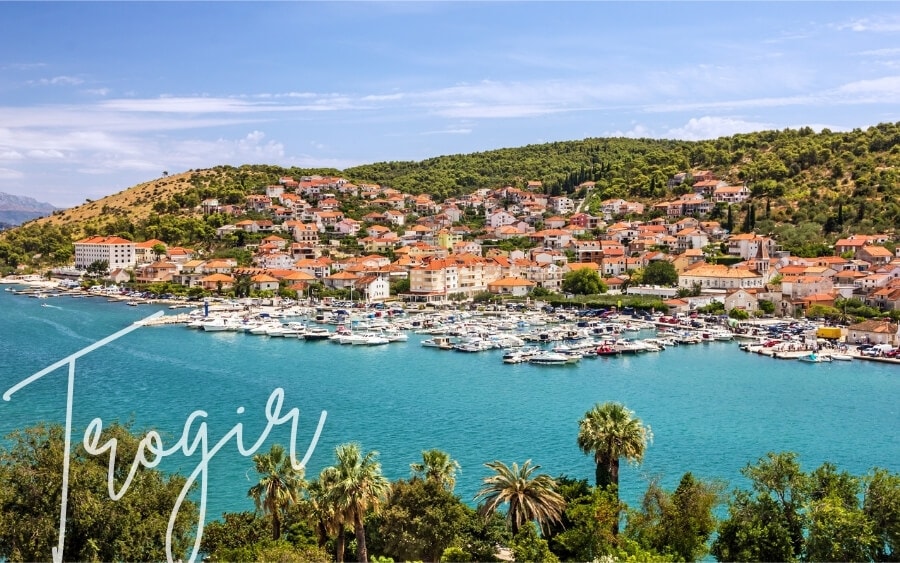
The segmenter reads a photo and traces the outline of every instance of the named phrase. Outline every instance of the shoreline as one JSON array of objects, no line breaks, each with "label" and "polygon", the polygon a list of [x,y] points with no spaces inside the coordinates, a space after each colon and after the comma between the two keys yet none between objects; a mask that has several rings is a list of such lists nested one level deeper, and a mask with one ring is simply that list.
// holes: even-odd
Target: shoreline
[{"label": "shoreline", "polygon": [[[239,314],[247,318],[305,318],[312,324],[311,314],[316,311],[335,311],[343,308],[318,304],[303,304],[292,302],[287,305],[229,302],[190,302],[180,299],[151,299],[60,287],[57,281],[27,276],[0,278],[0,284],[26,286],[18,291],[7,286],[6,291],[34,298],[64,297],[79,298],[104,298],[108,302],[126,303],[131,306],[149,305],[166,306],[171,310],[186,309],[191,311],[165,315],[142,324],[146,326],[187,325],[198,318],[198,313],[208,305],[208,315],[199,318],[213,318]],[[587,332],[585,337],[592,338],[582,349],[600,346],[606,341],[614,341],[621,345],[632,342],[627,334],[639,326],[646,330],[653,328],[657,331],[656,336],[643,339],[652,341],[660,349],[635,351],[626,347],[620,351],[624,354],[666,350],[666,343],[672,346],[711,342],[714,338],[677,342],[667,339],[682,333],[698,338],[704,331],[728,329],[722,325],[707,325],[695,327],[652,321],[639,321],[630,317],[615,316],[604,320],[604,324],[615,323],[615,332]],[[817,351],[825,362],[860,360],[900,365],[900,358],[864,355],[855,346],[847,345],[841,352],[846,358],[833,359],[834,349],[811,336],[819,325],[813,325],[802,339],[782,342],[782,346],[765,347],[760,345],[741,346],[740,350],[766,356],[774,359],[799,361]],[[488,325],[510,315],[491,310],[477,311],[443,311],[403,308],[403,319],[417,318],[423,324],[451,325],[464,319],[458,326],[475,325]],[[542,328],[556,327],[560,330],[571,329],[583,325],[585,320],[576,315],[564,314],[552,315],[534,312],[523,316]],[[367,319],[375,319],[396,324],[397,319],[389,315],[372,315],[370,310],[353,308],[343,321],[318,324],[354,324]],[[753,319],[743,322],[761,329],[787,321],[787,319]],[[554,346],[561,341],[571,343],[570,339],[558,336],[544,340],[531,340],[528,342]],[[401,329],[411,332],[420,332],[412,322]],[[524,336],[522,329],[511,331],[518,336]],[[468,328],[474,332],[485,327]],[[597,357],[593,353],[583,357]],[[747,337],[737,333],[738,338]]]}]

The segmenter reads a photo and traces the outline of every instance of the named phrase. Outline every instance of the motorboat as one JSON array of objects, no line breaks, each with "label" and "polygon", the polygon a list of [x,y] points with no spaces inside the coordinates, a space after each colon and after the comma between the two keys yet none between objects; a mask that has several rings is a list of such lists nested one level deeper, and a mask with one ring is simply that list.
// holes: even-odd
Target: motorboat
[{"label": "motorboat", "polygon": [[527,362],[540,365],[559,365],[572,364],[576,363],[581,359],[581,355],[559,353],[550,351],[545,351],[529,358]]},{"label": "motorboat", "polygon": [[819,354],[815,352],[811,352],[808,354],[804,355],[797,358],[798,360],[810,363],[817,363],[830,362],[833,360],[830,356]]}]

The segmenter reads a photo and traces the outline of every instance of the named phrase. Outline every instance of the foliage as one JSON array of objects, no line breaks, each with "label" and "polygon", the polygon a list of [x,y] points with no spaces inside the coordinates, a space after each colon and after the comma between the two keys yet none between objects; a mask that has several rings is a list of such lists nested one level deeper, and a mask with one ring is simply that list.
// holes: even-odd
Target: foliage
[{"label": "foliage", "polygon": [[579,422],[578,446],[586,454],[592,454],[596,464],[596,485],[605,488],[613,486],[618,490],[619,474],[619,460],[623,457],[630,462],[638,463],[642,461],[648,442],[652,441],[652,433],[650,427],[643,424],[641,420],[635,417],[633,412],[620,403],[609,402],[601,404],[595,404]]},{"label": "foliage", "polygon": [[758,307],[763,313],[768,314],[773,314],[775,311],[775,305],[771,300],[760,299],[757,303]]},{"label": "foliage", "polygon": [[900,554],[900,475],[876,468],[865,480],[865,493],[863,505],[863,510],[865,514],[872,523],[872,529],[877,538],[873,552],[873,559],[877,561],[896,560]]},{"label": "foliage", "polygon": [[865,491],[861,504],[859,495],[862,485],[860,479],[845,472],[840,472],[828,462],[809,474],[802,472],[794,453],[770,453],[754,465],[749,465],[742,471],[751,481],[755,495],[745,491],[735,491],[729,503],[729,515],[719,526],[718,536],[712,547],[712,553],[721,561],[760,561],[804,559],[818,561],[872,560],[877,561],[895,560],[897,540],[900,535],[897,502],[900,498],[900,476],[876,468],[865,480]]},{"label": "foliage", "polygon": [[746,310],[737,308],[732,308],[728,313],[729,318],[740,320],[745,320],[749,319],[750,315]]},{"label": "foliage", "polygon": [[650,483],[642,501],[641,511],[629,514],[627,530],[628,535],[640,545],[658,553],[671,555],[682,561],[697,561],[707,554],[707,542],[716,528],[717,522],[714,511],[721,500],[722,484],[697,480],[689,472],[684,474],[676,490],[672,493],[664,490],[654,481]]},{"label": "foliage", "polygon": [[306,486],[303,476],[303,470],[295,468],[291,458],[280,444],[274,444],[268,454],[257,454],[252,457],[257,472],[260,476],[260,481],[249,489],[248,496],[253,498],[257,510],[261,510],[272,518],[272,540],[278,540],[281,536],[281,526],[283,514],[289,507],[299,502],[301,492]]},{"label": "foliage", "polygon": [[550,524],[559,521],[565,508],[565,501],[555,490],[556,482],[546,474],[534,474],[541,466],[532,464],[529,459],[521,467],[515,462],[510,467],[498,460],[484,464],[495,473],[483,479],[484,485],[474,497],[484,501],[479,508],[480,513],[488,516],[498,511],[503,504],[507,506],[507,519],[514,537],[526,522],[536,521],[543,529]]},{"label": "foliage", "polygon": [[550,551],[547,541],[539,536],[538,532],[533,522],[528,522],[522,528],[514,537],[512,543],[512,551],[516,562],[558,563],[559,559]]},{"label": "foliage", "polygon": [[389,483],[381,472],[381,464],[377,461],[378,453],[374,451],[363,454],[358,443],[348,443],[337,446],[335,451],[336,463],[333,467],[333,476],[331,494],[344,519],[344,523],[353,526],[356,538],[358,560],[362,562],[368,561],[364,523],[365,514],[370,510],[377,511],[388,493]]},{"label": "foliage", "polygon": [[[158,470],[139,467],[126,493],[119,501],[110,500],[107,485],[109,459],[89,455],[80,444],[71,453],[69,472],[69,492],[63,553],[68,560],[141,561],[166,559],[166,532],[169,516],[186,480],[179,476],[165,476]],[[40,425],[13,432],[0,453],[0,556],[9,561],[36,561],[49,560],[58,538],[64,447],[64,429],[58,425],[48,426]],[[196,504],[186,499],[176,519],[171,535],[173,555],[186,554],[193,541],[193,527],[197,519]],[[137,453],[139,439],[125,426],[113,424],[103,430],[101,443],[113,438],[117,440],[116,467],[129,466]],[[116,473],[116,487],[122,487],[122,473]]]},{"label": "foliage", "polygon": [[410,481],[397,481],[392,485],[389,500],[378,515],[367,520],[367,526],[371,531],[369,546],[373,552],[385,555],[399,561],[438,561],[446,549],[452,546],[462,534],[468,519],[477,517],[472,509],[468,507],[455,495],[443,487],[439,481],[414,479]]},{"label": "foliage", "polygon": [[642,283],[648,285],[672,286],[678,284],[678,274],[673,264],[665,260],[656,260],[647,265],[643,272]]},{"label": "foliage", "polygon": [[593,295],[607,292],[607,286],[602,280],[598,272],[590,268],[580,268],[566,273],[562,281],[562,290],[565,292],[580,295]]},{"label": "foliage", "polygon": [[410,464],[411,470],[415,478],[420,478],[429,481],[434,481],[444,487],[449,491],[452,491],[456,482],[456,473],[461,470],[458,462],[451,458],[449,454],[437,449],[430,449],[422,452],[423,463],[414,463]]},{"label": "foliage", "polygon": [[561,523],[551,527],[546,536],[551,549],[562,561],[593,561],[613,551],[620,543],[620,539],[613,532],[621,514],[626,507],[617,497],[616,493],[607,489],[589,487],[586,480],[574,480],[564,477],[558,478],[558,489],[566,501],[566,508]]}]

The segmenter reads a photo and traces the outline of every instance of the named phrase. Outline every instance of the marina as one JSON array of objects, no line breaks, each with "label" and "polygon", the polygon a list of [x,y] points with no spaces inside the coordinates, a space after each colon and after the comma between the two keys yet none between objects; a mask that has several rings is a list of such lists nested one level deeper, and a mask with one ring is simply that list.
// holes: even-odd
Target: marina
[{"label": "marina", "polygon": [[[742,484],[740,469],[769,451],[796,450],[807,469],[827,460],[860,475],[875,465],[898,471],[898,366],[881,361],[832,361],[812,365],[740,349],[740,344],[758,345],[751,338],[693,340],[676,328],[608,330],[613,321],[580,328],[577,312],[522,318],[521,326],[510,314],[448,311],[406,311],[403,315],[357,320],[395,325],[408,339],[375,346],[338,345],[325,338],[309,339],[232,330],[208,331],[187,328],[189,311],[169,309],[170,304],[142,304],[136,307],[100,298],[35,299],[0,291],[5,318],[0,338],[4,359],[0,376],[7,387],[71,353],[159,310],[167,314],[110,346],[79,360],[73,426],[81,429],[93,418],[134,421],[135,430],[152,428],[176,434],[188,413],[197,409],[208,411],[211,436],[242,422],[249,437],[265,422],[236,414],[237,406],[257,414],[274,388],[284,388],[287,403],[301,409],[301,434],[308,432],[323,409],[329,416],[307,473],[312,474],[331,462],[334,445],[352,440],[377,451],[389,478],[405,477],[423,449],[438,448],[448,451],[464,467],[457,489],[465,500],[473,496],[484,473],[482,463],[496,459],[521,462],[530,458],[550,473],[593,478],[593,462],[576,447],[577,419],[596,401],[620,400],[652,426],[655,438],[641,467],[623,466],[623,499],[633,504],[652,475],[671,488],[685,471]],[[44,421],[63,423],[65,378],[60,370],[3,406],[2,433]],[[210,518],[227,511],[250,510],[245,473],[252,463],[235,452],[223,452],[210,470]],[[478,332],[474,327],[490,320],[513,327],[488,333],[521,337],[525,345],[464,353],[453,349],[453,344]],[[599,342],[596,356],[582,354],[580,361],[554,366],[504,360],[512,351],[544,351]],[[274,319],[287,328],[296,323],[333,334],[339,325],[315,322],[315,309],[295,319],[287,315]],[[655,344],[656,351],[628,352],[616,345],[638,341]],[[183,470],[177,459],[170,459],[167,470]],[[224,318],[245,311],[217,311]],[[283,433],[270,439],[284,443],[289,437]],[[580,338],[579,330],[588,328],[593,334]],[[861,454],[858,443],[870,444]]]}]

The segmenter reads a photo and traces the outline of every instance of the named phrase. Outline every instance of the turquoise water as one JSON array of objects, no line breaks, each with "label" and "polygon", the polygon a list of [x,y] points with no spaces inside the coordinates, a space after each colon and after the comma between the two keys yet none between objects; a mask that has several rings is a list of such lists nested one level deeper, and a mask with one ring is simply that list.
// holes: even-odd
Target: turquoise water
[{"label": "turquoise water", "polygon": [[[670,349],[662,353],[607,359],[584,359],[578,366],[564,367],[502,364],[499,351],[467,354],[420,347],[422,336],[412,335],[409,342],[373,347],[349,346],[229,333],[207,333],[171,326],[142,328],[78,361],[74,400],[75,441],[91,419],[133,421],[136,429],[156,429],[175,441],[192,411],[205,409],[213,443],[240,421],[248,444],[265,427],[264,406],[273,389],[284,388],[286,408],[298,407],[301,412],[298,451],[305,452],[322,410],[328,412],[322,435],[309,463],[310,475],[331,462],[335,444],[358,440],[366,450],[377,450],[388,478],[406,477],[423,449],[438,448],[448,451],[463,466],[456,491],[469,502],[487,473],[482,463],[496,459],[511,463],[531,459],[546,472],[593,479],[593,462],[576,447],[577,421],[596,401],[622,401],[652,428],[654,439],[641,466],[625,468],[622,475],[623,498],[634,504],[652,476],[673,488],[684,471],[742,486],[741,468],[769,451],[796,450],[806,470],[828,460],[857,475],[877,466],[900,472],[900,366],[855,361],[812,364],[775,360],[738,351],[736,343],[715,343]],[[98,299],[31,299],[0,290],[0,384],[4,391],[37,371],[159,309],[148,306],[131,307]],[[66,371],[61,368],[15,394],[10,402],[0,402],[1,434],[42,421],[64,423]],[[209,519],[227,511],[253,510],[246,493],[254,478],[251,460],[238,454],[232,441],[210,462]],[[199,458],[170,457],[163,467],[189,474]],[[265,443],[287,443],[288,428],[279,426]]]}]

